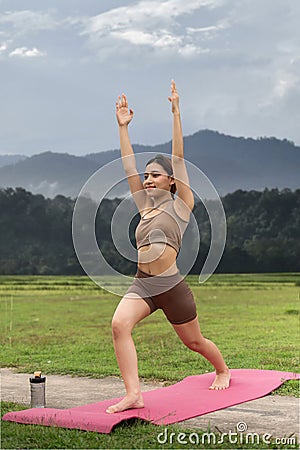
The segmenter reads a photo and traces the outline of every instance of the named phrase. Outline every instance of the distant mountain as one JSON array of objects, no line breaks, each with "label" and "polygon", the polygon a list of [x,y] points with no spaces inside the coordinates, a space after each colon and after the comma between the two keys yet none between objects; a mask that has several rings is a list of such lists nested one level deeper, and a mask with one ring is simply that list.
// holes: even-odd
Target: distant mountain
[{"label": "distant mountain", "polygon": [[9,165],[14,164],[27,158],[27,157],[28,156],[15,154],[16,155],[0,155],[0,167],[3,167]]},{"label": "distant mountain", "polygon": [[[184,138],[186,159],[202,170],[214,184],[221,196],[238,189],[249,190],[262,190],[266,188],[287,188],[296,189],[300,187],[300,147],[296,146],[291,141],[272,138],[262,138],[256,139],[230,136],[209,130],[203,130]],[[40,193],[47,197],[53,197],[58,194],[72,197],[76,197],[84,183],[99,168],[111,161],[120,157],[120,150],[112,150],[103,152],[90,154],[80,157],[66,154],[47,152],[36,155],[10,165],[0,168],[0,187],[23,187],[33,193]],[[165,153],[171,154],[171,142],[154,146],[133,145],[135,152],[140,153],[146,152]]]},{"label": "distant mountain", "polygon": [[67,154],[49,152],[49,151],[28,158],[16,164],[0,168],[0,187],[22,187],[33,193],[40,193],[47,197],[54,197],[58,194],[73,197],[77,196],[81,187],[89,177],[95,170],[95,163],[87,158],[74,156]]}]

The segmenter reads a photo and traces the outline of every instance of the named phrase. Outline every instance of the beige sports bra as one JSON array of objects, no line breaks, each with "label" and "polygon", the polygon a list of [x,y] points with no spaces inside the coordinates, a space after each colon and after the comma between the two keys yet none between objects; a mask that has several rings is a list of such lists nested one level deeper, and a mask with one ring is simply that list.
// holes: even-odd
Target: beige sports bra
[{"label": "beige sports bra", "polygon": [[136,229],[135,234],[137,249],[139,249],[144,246],[155,243],[164,243],[174,248],[178,253],[180,249],[183,235],[188,225],[189,221],[186,221],[179,217],[174,208],[174,200],[169,200],[166,206],[162,209],[159,208],[160,212],[154,216],[147,218],[147,213],[142,217]]}]

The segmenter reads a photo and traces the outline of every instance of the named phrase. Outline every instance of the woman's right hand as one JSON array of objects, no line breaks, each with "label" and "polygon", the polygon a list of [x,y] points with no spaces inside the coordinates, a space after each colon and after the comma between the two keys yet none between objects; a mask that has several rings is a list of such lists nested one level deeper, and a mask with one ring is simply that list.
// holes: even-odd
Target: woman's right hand
[{"label": "woman's right hand", "polygon": [[131,121],[133,117],[133,111],[131,108],[128,112],[128,103],[125,94],[122,94],[122,97],[118,96],[118,100],[116,103],[116,115],[119,126],[127,126]]}]

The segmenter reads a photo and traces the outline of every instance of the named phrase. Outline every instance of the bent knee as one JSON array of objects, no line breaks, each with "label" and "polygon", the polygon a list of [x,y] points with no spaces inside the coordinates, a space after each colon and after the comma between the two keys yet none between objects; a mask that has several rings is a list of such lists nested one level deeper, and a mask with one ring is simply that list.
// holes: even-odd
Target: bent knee
[{"label": "bent knee", "polygon": [[196,352],[201,352],[205,344],[205,338],[203,337],[201,338],[196,340],[192,340],[183,342],[188,348]]},{"label": "bent knee", "polygon": [[125,334],[130,334],[133,328],[133,327],[130,321],[123,318],[114,317],[111,324],[113,337],[116,338]]}]

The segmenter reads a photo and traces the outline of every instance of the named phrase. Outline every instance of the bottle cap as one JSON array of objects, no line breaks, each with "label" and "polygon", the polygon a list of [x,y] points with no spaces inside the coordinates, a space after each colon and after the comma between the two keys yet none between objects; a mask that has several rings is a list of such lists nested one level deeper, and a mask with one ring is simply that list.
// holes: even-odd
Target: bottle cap
[{"label": "bottle cap", "polygon": [[35,371],[34,373],[34,377],[31,377],[30,379],[30,383],[45,383],[46,379],[46,377],[45,376],[41,377],[42,373],[41,371]]}]

